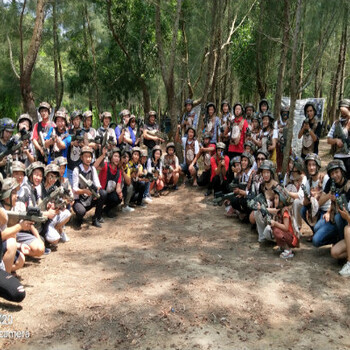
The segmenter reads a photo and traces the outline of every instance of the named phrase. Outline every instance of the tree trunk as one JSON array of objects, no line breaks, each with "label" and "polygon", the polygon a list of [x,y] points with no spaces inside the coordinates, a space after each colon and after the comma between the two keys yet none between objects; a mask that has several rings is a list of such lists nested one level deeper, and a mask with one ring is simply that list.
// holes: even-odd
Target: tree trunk
[{"label": "tree trunk", "polygon": [[301,17],[302,0],[298,0],[297,4],[296,13],[296,22],[293,37],[293,42],[291,62],[291,96],[290,113],[287,126],[288,128],[287,138],[286,145],[284,151],[282,169],[282,173],[285,174],[288,165],[293,135],[294,117],[294,113],[298,94],[297,73],[297,60],[299,40]]},{"label": "tree trunk", "polygon": [[346,61],[347,41],[347,33],[348,23],[347,19],[348,15],[348,6],[346,2],[345,7],[344,15],[343,32],[343,41],[342,50],[341,71],[340,81],[339,94],[339,100],[343,99],[344,95],[344,87],[345,73]]},{"label": "tree trunk", "polygon": [[[22,25],[20,22],[20,39],[21,45],[20,62],[20,87],[24,111],[29,113],[35,123],[37,120],[37,113],[33,96],[31,84],[31,79],[37,56],[41,42],[44,20],[44,8],[46,1],[44,0],[38,0],[36,8],[36,17],[32,36],[27,53],[24,60],[23,47],[23,36]],[[21,21],[22,21],[25,4],[27,2],[24,2],[23,9],[21,17]]]},{"label": "tree trunk", "polygon": [[85,16],[87,24],[88,34],[89,35],[91,51],[93,63],[93,80],[95,89],[96,105],[97,109],[99,113],[101,112],[100,99],[99,88],[98,84],[97,71],[97,64],[96,57],[95,44],[93,38],[91,26],[86,3],[84,5]]},{"label": "tree trunk", "polygon": [[53,20],[53,47],[54,69],[54,76],[55,96],[56,110],[59,109],[62,101],[64,89],[62,66],[60,56],[60,52],[58,35],[57,30],[57,0],[52,1],[52,8],[53,12],[52,16]]},{"label": "tree trunk", "polygon": [[275,119],[280,114],[280,110],[283,93],[285,68],[286,68],[287,58],[289,43],[290,18],[290,7],[289,0],[284,0],[284,4],[283,37],[281,45],[280,63],[278,73],[276,85],[276,90],[274,102],[274,111]]},{"label": "tree trunk", "polygon": [[[304,61],[305,49],[305,45],[304,40],[301,45],[301,49],[300,66],[299,84],[299,86],[302,86],[303,82],[304,66]],[[302,90],[299,91],[298,99],[302,99]]]},{"label": "tree trunk", "polygon": [[261,2],[258,32],[257,44],[256,49],[256,79],[257,89],[261,99],[265,98],[266,96],[267,89],[266,82],[264,82],[262,75],[261,67],[262,57],[261,53],[262,51],[262,42],[263,24],[265,13],[264,9],[265,5],[264,2]]},{"label": "tree trunk", "polygon": [[[338,58],[337,69],[334,78],[332,93],[331,98],[331,105],[329,117],[330,122],[334,122],[336,118],[337,105],[338,99],[339,93],[338,95],[340,84],[342,71],[343,69],[342,65],[343,65],[345,58],[344,56],[343,58],[344,53],[344,49],[346,37],[347,17],[345,18],[344,16],[343,25],[343,26],[341,38],[339,49]],[[345,10],[344,15],[346,12]]]},{"label": "tree trunk", "polygon": [[169,57],[167,61],[163,46],[163,40],[161,28],[161,0],[157,0],[155,7],[155,18],[156,38],[158,50],[158,54],[162,76],[166,91],[168,105],[168,109],[170,114],[171,124],[171,129],[170,138],[175,134],[177,127],[177,116],[175,96],[175,90],[174,71],[176,52],[176,48],[178,32],[180,16],[182,4],[182,0],[177,0],[177,4],[173,27],[172,30],[172,38],[170,46]]},{"label": "tree trunk", "polygon": [[143,97],[143,102],[145,116],[151,109],[151,106],[150,95],[148,87],[146,83],[143,79],[140,79],[140,83],[142,91]]}]

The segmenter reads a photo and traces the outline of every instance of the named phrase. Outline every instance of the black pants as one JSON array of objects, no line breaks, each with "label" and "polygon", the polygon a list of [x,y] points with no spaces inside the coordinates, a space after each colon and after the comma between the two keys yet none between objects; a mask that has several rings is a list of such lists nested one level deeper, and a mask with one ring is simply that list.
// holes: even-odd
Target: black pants
[{"label": "black pants", "polygon": [[135,181],[133,181],[132,184],[134,189],[134,193],[132,198],[131,201],[136,201],[136,204],[139,205],[142,203],[143,196],[146,188],[146,186],[145,182]]},{"label": "black pants", "polygon": [[73,209],[77,216],[78,220],[82,220],[86,213],[94,207],[96,207],[95,212],[94,218],[99,219],[101,219],[103,206],[106,200],[107,196],[107,194],[105,190],[99,189],[100,198],[95,200],[94,199],[92,200],[90,205],[89,206],[85,206],[79,199],[74,202]]},{"label": "black pants", "polygon": [[231,201],[231,206],[235,209],[241,212],[241,213],[245,213],[249,216],[252,210],[247,206],[247,200],[245,197],[239,198],[240,197],[236,197],[232,200]]},{"label": "black pants", "polygon": [[116,207],[121,203],[121,200],[118,195],[115,191],[112,192],[107,194],[107,198],[105,204],[105,210],[108,211],[115,208]]},{"label": "black pants", "polygon": [[198,177],[197,182],[198,186],[206,186],[211,183],[210,182],[211,170],[209,169],[210,170],[203,171],[201,175]]},{"label": "black pants", "polygon": [[214,194],[221,191],[225,193],[226,193],[227,185],[227,180],[223,180],[222,184],[220,181],[220,177],[219,175],[215,175],[210,183],[210,184],[209,188],[214,190]]},{"label": "black pants", "polygon": [[7,271],[0,270],[0,297],[1,297],[9,301],[16,302],[20,302],[24,299],[26,294],[24,289],[17,278],[6,272]]}]

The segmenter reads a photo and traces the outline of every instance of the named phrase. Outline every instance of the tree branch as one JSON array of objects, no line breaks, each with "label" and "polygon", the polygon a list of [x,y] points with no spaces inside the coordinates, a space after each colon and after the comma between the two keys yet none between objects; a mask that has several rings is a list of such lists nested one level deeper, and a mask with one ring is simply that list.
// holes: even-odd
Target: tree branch
[{"label": "tree branch", "polygon": [[20,45],[20,59],[19,57],[20,65],[20,73],[22,76],[23,72],[24,64],[23,43],[23,22],[24,12],[26,5],[26,0],[25,0],[23,4],[21,13],[20,18],[19,27]]},{"label": "tree branch", "polygon": [[160,62],[160,67],[164,82],[167,84],[168,79],[166,70],[165,57],[162,40],[161,30],[160,23],[161,19],[160,10],[160,0],[157,0],[156,4],[155,19],[156,38],[158,50],[158,55]]},{"label": "tree branch", "polygon": [[35,23],[33,33],[28,50],[25,60],[23,71],[24,76],[30,76],[33,70],[38,52],[41,42],[41,38],[43,29],[44,17],[45,19],[44,12],[44,7],[47,0],[37,0],[37,7]]},{"label": "tree branch", "polygon": [[16,70],[13,60],[12,50],[11,43],[9,36],[7,34],[7,39],[9,47],[10,62],[12,69],[14,73],[18,80],[19,78],[20,80],[20,77],[17,71]]}]

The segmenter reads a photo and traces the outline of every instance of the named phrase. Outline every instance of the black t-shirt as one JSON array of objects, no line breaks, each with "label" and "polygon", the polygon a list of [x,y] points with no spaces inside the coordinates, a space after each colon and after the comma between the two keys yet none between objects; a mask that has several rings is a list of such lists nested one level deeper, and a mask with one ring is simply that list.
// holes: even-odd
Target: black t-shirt
[{"label": "black t-shirt", "polygon": [[[330,192],[331,184],[332,181],[333,180],[329,179],[326,184],[324,189],[324,193],[327,194]],[[350,188],[346,193],[344,190],[340,191],[340,195],[341,194],[345,193],[346,198],[349,203],[350,199]],[[343,187],[345,186],[347,180],[341,185],[335,184],[336,189],[338,190]]]}]

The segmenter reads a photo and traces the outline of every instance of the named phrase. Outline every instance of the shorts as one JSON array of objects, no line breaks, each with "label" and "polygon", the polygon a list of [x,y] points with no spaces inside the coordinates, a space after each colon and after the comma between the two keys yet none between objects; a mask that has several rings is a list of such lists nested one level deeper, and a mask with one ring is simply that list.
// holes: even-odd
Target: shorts
[{"label": "shorts", "polygon": [[[182,172],[183,172],[188,176],[190,176],[191,175],[189,171],[189,165],[186,163],[184,163],[180,165]],[[198,165],[196,164],[194,164],[194,169],[195,167],[196,172],[198,172]]]},{"label": "shorts", "polygon": [[18,243],[23,243],[29,245],[37,238],[32,234],[27,232],[20,232],[16,234],[16,239]]}]

